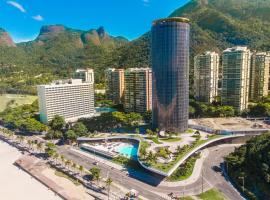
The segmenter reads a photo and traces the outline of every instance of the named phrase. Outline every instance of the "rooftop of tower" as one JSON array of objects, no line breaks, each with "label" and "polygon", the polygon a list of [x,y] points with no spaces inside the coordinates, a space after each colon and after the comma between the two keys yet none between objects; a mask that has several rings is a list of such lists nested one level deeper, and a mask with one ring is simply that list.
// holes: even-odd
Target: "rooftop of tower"
[{"label": "rooftop of tower", "polygon": [[191,21],[187,18],[181,17],[172,17],[170,18],[164,18],[156,20],[153,22],[153,25],[155,25],[159,23],[173,22],[177,22],[188,23]]}]

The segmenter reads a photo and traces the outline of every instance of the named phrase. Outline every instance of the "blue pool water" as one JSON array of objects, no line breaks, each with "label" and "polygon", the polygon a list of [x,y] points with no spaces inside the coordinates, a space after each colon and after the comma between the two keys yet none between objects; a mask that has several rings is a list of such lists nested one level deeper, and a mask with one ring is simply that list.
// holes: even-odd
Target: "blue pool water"
[{"label": "blue pool water", "polygon": [[97,107],[96,110],[96,112],[103,113],[114,112],[118,110],[113,108],[107,107]]},{"label": "blue pool water", "polygon": [[131,158],[135,158],[136,159],[137,157],[138,145],[130,145],[128,146],[119,147],[118,149],[119,153],[123,155],[124,156]]}]

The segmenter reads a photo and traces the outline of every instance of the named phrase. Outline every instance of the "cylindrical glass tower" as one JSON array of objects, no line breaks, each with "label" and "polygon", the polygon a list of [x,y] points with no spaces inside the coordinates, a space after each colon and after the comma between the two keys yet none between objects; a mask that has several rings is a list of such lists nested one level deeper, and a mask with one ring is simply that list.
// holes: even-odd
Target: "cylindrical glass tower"
[{"label": "cylindrical glass tower", "polygon": [[189,103],[189,37],[190,27],[188,19],[176,17],[176,18],[161,19],[153,22],[152,31],[152,54],[153,82],[152,87],[153,96],[152,94],[153,112],[153,128],[159,128],[159,130],[166,130],[176,132],[184,132],[188,127]]}]

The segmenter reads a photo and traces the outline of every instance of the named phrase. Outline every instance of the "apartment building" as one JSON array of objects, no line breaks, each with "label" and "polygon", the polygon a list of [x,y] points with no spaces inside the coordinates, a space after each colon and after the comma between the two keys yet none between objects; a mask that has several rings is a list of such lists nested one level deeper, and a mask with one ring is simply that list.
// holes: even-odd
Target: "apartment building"
[{"label": "apartment building", "polygon": [[120,104],[123,103],[124,99],[124,89],[125,85],[124,74],[124,69],[120,69],[110,68],[106,70],[105,69],[106,85],[106,92],[108,99],[112,101],[116,104]]},{"label": "apartment building", "polygon": [[218,95],[218,91],[219,71],[219,57],[218,53],[214,52],[210,52],[208,51],[200,55],[195,56],[194,61],[194,84],[195,98],[200,101],[203,102],[209,103],[213,102]]},{"label": "apartment building", "polygon": [[222,77],[221,100],[221,104],[226,105],[233,106],[237,111],[241,111],[247,108],[249,99],[249,92],[250,74],[250,70],[251,54],[250,50],[246,47],[236,46],[238,47],[229,48],[223,51],[222,58]]},{"label": "apartment building", "polygon": [[82,79],[83,82],[92,83],[93,85],[94,81],[94,73],[93,69],[88,68],[86,69],[77,69],[74,74],[74,79]]},{"label": "apartment building", "polygon": [[149,68],[130,68],[125,71],[125,82],[124,103],[124,108],[126,112],[137,112],[142,114],[146,112],[147,111],[152,109],[152,70]]},{"label": "apartment building", "polygon": [[268,90],[269,84],[269,78],[270,58],[270,54],[269,54],[265,52],[257,52],[252,55],[251,60],[251,64],[250,83],[250,100],[256,101],[260,100],[263,96],[267,96],[269,92]]}]

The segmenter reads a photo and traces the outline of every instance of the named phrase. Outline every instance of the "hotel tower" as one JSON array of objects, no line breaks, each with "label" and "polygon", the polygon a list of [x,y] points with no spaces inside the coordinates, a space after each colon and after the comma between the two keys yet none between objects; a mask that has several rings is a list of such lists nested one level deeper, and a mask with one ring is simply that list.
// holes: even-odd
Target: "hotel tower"
[{"label": "hotel tower", "polygon": [[166,130],[176,132],[184,132],[188,127],[189,103],[189,39],[190,29],[189,20],[185,18],[175,17],[173,18],[169,18],[157,20],[153,22],[152,31],[152,52],[153,86],[153,128],[157,128],[161,130]]}]

